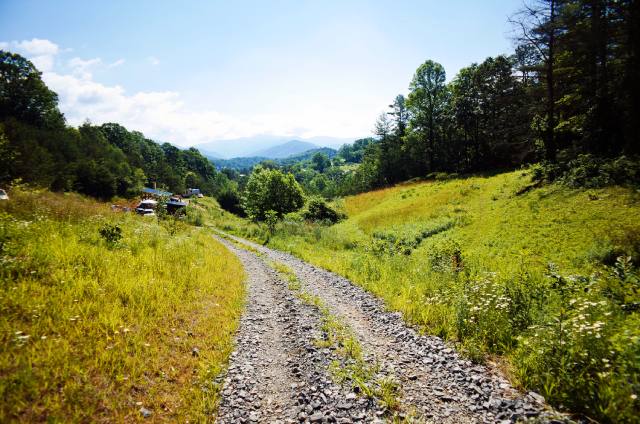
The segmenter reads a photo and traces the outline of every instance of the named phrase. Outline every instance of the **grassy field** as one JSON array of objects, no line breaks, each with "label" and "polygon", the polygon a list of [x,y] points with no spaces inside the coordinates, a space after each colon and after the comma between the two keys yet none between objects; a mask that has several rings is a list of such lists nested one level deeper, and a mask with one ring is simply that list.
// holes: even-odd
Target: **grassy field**
[{"label": "grassy field", "polygon": [[558,185],[530,188],[530,178],[526,170],[496,175],[412,183],[345,198],[335,204],[349,215],[347,220],[330,227],[307,223],[292,215],[283,221],[272,236],[264,228],[227,215],[213,214],[212,223],[225,230],[261,241],[349,278],[384,299],[389,308],[403,312],[405,319],[426,331],[454,341],[470,357],[479,361],[490,359],[504,368],[518,385],[541,392],[555,405],[605,421],[632,422],[640,415],[640,405],[637,396],[640,391],[640,283],[636,266],[640,253],[640,192],[620,187],[591,190],[575,190]]},{"label": "grassy field", "polygon": [[210,420],[218,399],[218,389],[213,379],[222,370],[233,347],[232,339],[243,305],[243,271],[240,262],[205,230],[178,222],[159,223],[154,219],[113,212],[105,205],[73,195],[14,190],[9,201],[0,203],[0,379],[0,422],[128,422],[144,420],[142,411],[149,411],[153,422],[198,422]]}]

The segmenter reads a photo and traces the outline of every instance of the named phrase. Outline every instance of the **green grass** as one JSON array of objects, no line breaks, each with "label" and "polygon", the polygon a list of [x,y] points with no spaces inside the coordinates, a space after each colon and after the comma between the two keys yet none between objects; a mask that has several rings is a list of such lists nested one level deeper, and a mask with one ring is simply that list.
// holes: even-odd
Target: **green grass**
[{"label": "green grass", "polygon": [[[233,346],[233,334],[237,326],[244,300],[243,273],[240,262],[205,230],[177,222],[159,223],[155,220],[111,211],[107,206],[78,196],[14,190],[9,202],[0,202],[0,341],[3,347],[0,356],[0,422],[126,422],[142,420],[141,406],[153,412],[152,420],[162,422],[211,420],[218,402],[218,389],[213,380],[224,368]],[[108,231],[99,230],[117,228],[121,230],[121,238]]]},{"label": "green grass", "polygon": [[[636,266],[640,255],[640,195],[636,190],[618,187],[584,190],[551,185],[525,191],[531,180],[526,170],[495,175],[413,183],[348,197],[335,203],[349,215],[347,220],[328,228],[289,218],[282,222],[270,238],[263,227],[219,216],[215,225],[292,253],[308,261],[345,276],[385,300],[388,308],[402,312],[406,320],[426,331],[457,343],[462,351],[475,360],[496,359],[516,384],[543,393],[553,404],[606,421],[633,421],[640,413],[638,397],[640,390],[640,317],[635,309],[640,301],[640,283]],[[631,257],[631,262],[615,262],[618,256]]]}]

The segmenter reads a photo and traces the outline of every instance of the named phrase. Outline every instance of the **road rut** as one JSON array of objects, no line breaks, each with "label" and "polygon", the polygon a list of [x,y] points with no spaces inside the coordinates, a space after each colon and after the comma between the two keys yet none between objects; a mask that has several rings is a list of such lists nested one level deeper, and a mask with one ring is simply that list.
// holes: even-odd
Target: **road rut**
[{"label": "road rut", "polygon": [[[534,393],[522,394],[494,371],[461,358],[454,349],[439,338],[422,335],[403,321],[401,314],[387,311],[379,299],[342,277],[304,262],[290,255],[233,236],[223,235],[230,240],[219,239],[241,259],[248,276],[248,300],[237,337],[237,350],[232,356],[228,374],[225,379],[218,419],[221,423],[240,422],[384,422],[393,421],[467,423],[517,422],[532,419],[542,422],[558,420],[559,416],[546,406],[542,397]],[[319,347],[318,340],[323,340],[322,314],[317,306],[301,300],[300,291],[321,300],[327,311],[352,331],[361,346],[367,362],[377,365],[377,378],[389,379],[398,383],[398,405],[392,409],[379,399],[354,392],[350,383],[337,384],[334,373],[329,371],[331,363],[349,366],[332,348]],[[295,273],[300,287],[297,294],[273,268],[273,262],[285,265]]]}]

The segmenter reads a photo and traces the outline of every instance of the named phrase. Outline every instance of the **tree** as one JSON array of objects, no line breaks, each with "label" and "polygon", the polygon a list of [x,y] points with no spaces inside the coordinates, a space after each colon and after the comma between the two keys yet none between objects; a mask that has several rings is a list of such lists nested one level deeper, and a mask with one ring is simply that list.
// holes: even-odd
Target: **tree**
[{"label": "tree", "polygon": [[408,123],[409,117],[409,112],[406,105],[406,99],[402,94],[398,94],[391,105],[388,106],[393,110],[389,113],[393,118],[393,129],[397,137],[404,137]]},{"label": "tree", "polygon": [[267,211],[274,211],[280,217],[287,213],[299,210],[304,205],[304,197],[302,189],[291,173],[285,174],[278,170],[271,170],[260,167],[256,167],[250,176],[244,191],[243,202],[243,207],[248,216],[254,220],[265,220]]},{"label": "tree", "polygon": [[556,41],[560,31],[558,16],[558,3],[564,0],[536,0],[524,5],[523,9],[515,15],[510,20],[518,32],[518,39],[522,45],[535,49],[543,63],[543,74],[546,91],[546,102],[544,133],[545,155],[548,160],[555,161],[557,152],[556,136],[555,132],[556,124]]},{"label": "tree", "polygon": [[445,71],[442,65],[429,59],[419,67],[416,71],[410,85],[410,92],[408,97],[407,106],[412,115],[411,124],[412,130],[418,132],[424,142],[424,162],[425,170],[432,170],[434,166],[434,155],[437,144],[440,140],[439,123],[444,111],[446,103],[446,88],[445,84],[446,76]]},{"label": "tree", "polygon": [[0,119],[11,117],[41,128],[64,128],[64,118],[58,109],[58,99],[57,94],[47,88],[41,78],[41,74],[30,61],[19,55],[0,50]]},{"label": "tree", "polygon": [[321,152],[316,152],[313,156],[311,160],[314,168],[319,172],[322,173],[331,166],[331,162],[329,158],[326,154]]}]

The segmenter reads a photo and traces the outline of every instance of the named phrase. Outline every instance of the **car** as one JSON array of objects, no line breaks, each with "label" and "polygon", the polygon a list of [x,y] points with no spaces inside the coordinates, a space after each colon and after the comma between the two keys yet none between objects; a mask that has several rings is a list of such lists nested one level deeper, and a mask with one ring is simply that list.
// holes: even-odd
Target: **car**
[{"label": "car", "polygon": [[0,200],[9,200],[9,198],[5,190],[1,189],[0,190]]},{"label": "car", "polygon": [[154,210],[157,206],[157,201],[150,199],[143,199],[138,205],[135,210],[138,214],[142,215],[146,215],[153,214],[152,216],[156,216]]}]

